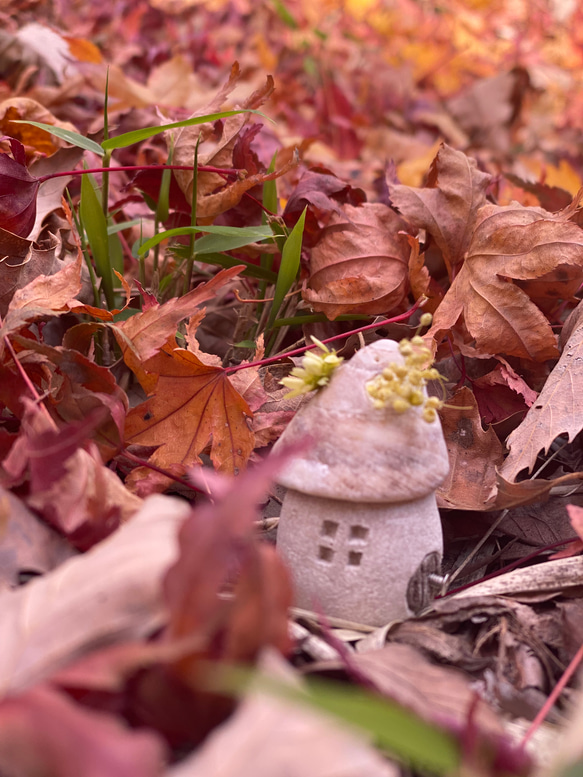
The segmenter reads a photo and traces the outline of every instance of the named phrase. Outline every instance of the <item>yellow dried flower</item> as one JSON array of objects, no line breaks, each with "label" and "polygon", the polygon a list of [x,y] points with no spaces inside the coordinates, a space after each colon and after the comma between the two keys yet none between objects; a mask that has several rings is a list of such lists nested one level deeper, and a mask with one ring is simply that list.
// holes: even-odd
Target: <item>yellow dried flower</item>
[{"label": "yellow dried flower", "polygon": [[413,407],[420,407],[422,419],[431,424],[437,417],[436,410],[442,407],[444,402],[436,397],[425,397],[423,389],[428,380],[443,379],[436,369],[431,367],[432,357],[431,353],[420,336],[417,335],[410,340],[404,339],[399,342],[399,350],[404,359],[404,364],[391,363],[378,375],[367,383],[366,389],[373,402],[375,408],[380,409],[390,406],[398,413],[402,413]]},{"label": "yellow dried flower", "polygon": [[308,393],[324,386],[328,383],[331,375],[344,359],[338,356],[335,350],[329,348],[312,335],[311,340],[320,348],[323,353],[319,353],[315,351],[309,351],[304,355],[301,367],[294,367],[288,377],[281,379],[281,384],[290,389],[284,398],[289,398]]}]

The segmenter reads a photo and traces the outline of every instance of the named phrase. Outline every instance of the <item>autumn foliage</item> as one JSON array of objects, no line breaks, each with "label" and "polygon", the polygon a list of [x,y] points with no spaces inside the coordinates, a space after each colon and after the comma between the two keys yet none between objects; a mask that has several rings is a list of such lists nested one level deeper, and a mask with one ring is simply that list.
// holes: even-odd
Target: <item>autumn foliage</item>
[{"label": "autumn foliage", "polygon": [[[245,0],[121,0],[114,10],[65,0],[49,8],[38,2],[4,4],[0,93],[0,544],[3,647],[0,666],[0,772],[4,775],[110,775],[114,777],[203,774],[174,767],[238,708],[237,692],[212,684],[213,666],[253,667],[271,651],[306,662],[290,634],[287,614],[293,598],[284,564],[256,528],[281,460],[267,454],[301,403],[280,385],[313,337],[332,343],[345,360],[370,339],[412,337],[423,311],[434,315],[424,338],[446,386],[441,418],[450,458],[450,474],[438,493],[450,556],[496,522],[494,559],[477,566],[486,575],[548,546],[564,547],[556,559],[572,563],[581,549],[580,497],[583,376],[583,163],[581,134],[583,9],[560,2],[449,0],[434,4],[404,0],[249,3]],[[355,658],[326,624],[315,630],[338,664],[328,668],[400,702],[453,737],[469,774],[527,773],[531,765],[507,742],[498,714],[473,702],[468,679],[456,674],[454,710],[416,703],[383,672],[388,665],[404,675],[412,662],[431,674],[428,657],[478,673],[504,713],[503,693],[524,702],[526,648],[535,652],[543,695],[576,653],[582,613],[579,597],[556,601],[558,587],[541,600],[507,604],[488,592],[466,609],[444,598],[428,621],[400,624],[381,658]],[[468,630],[482,618],[504,620],[469,646]],[[368,750],[367,773],[381,775],[386,764]],[[550,600],[539,632],[530,609]],[[513,656],[511,670],[494,662],[501,654]],[[24,576],[43,573],[41,579],[19,589]]]}]

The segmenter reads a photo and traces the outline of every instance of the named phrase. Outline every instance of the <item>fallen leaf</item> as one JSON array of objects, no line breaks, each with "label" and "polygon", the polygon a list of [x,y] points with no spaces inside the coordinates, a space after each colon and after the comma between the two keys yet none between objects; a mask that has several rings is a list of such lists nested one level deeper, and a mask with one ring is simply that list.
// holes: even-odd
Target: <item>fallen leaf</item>
[{"label": "fallen leaf", "polygon": [[512,140],[509,130],[509,125],[514,112],[513,96],[518,80],[518,72],[503,72],[490,77],[477,80],[467,89],[448,101],[448,108],[471,140],[472,145],[480,144],[503,153],[509,153]]},{"label": "fallen leaf", "polygon": [[[396,777],[399,771],[395,765],[383,758],[353,730],[317,713],[306,706],[300,707],[282,699],[265,695],[252,688],[231,718],[212,734],[197,751],[164,773],[164,777],[241,777],[241,764],[245,764],[244,773],[256,777],[272,777],[276,774],[297,777]],[[269,654],[263,662],[270,676],[275,676],[281,681],[295,685],[297,681],[288,667]],[[270,730],[270,737],[265,737],[265,730]]]},{"label": "fallen leaf", "polygon": [[462,262],[470,242],[478,209],[486,203],[485,192],[492,176],[478,170],[476,161],[463,153],[443,144],[432,163],[425,188],[419,189],[402,185],[389,186],[392,203],[411,224],[419,229],[425,229],[434,239],[441,251],[449,274]]},{"label": "fallen leaf", "polygon": [[344,205],[341,216],[334,212],[317,245],[312,249],[310,263],[310,276],[303,297],[316,312],[324,312],[329,320],[333,320],[340,314],[351,313],[384,314],[399,306],[406,294],[410,249],[406,237],[398,233],[406,225],[388,206],[378,203],[356,207]]},{"label": "fallen leaf", "polygon": [[25,164],[24,146],[12,138],[11,143],[14,158],[4,153],[0,154],[0,227],[21,237],[27,237],[30,233],[35,222],[36,212],[36,199],[40,184],[38,180],[30,174]]},{"label": "fallen leaf", "polygon": [[151,304],[143,311],[114,326],[113,330],[127,365],[140,377],[145,378],[140,363],[149,359],[159,352],[169,338],[174,336],[178,323],[192,315],[194,308],[213,297],[227,282],[239,274],[245,268],[243,264],[219,272],[207,283],[201,284],[180,298],[174,298],[163,304]]},{"label": "fallen leaf", "polygon": [[140,638],[162,624],[165,612],[161,590],[161,579],[177,552],[177,528],[189,512],[189,505],[182,500],[154,495],[146,500],[140,511],[113,535],[85,554],[66,561],[55,570],[32,582],[18,591],[0,593],[0,631],[3,647],[0,657],[0,695],[19,690],[36,682],[97,646],[124,639]]},{"label": "fallen leaf", "polygon": [[[57,315],[67,312],[66,304],[79,293],[81,287],[81,275],[82,257],[80,254],[76,261],[68,264],[51,276],[39,275],[26,286],[15,292],[10,303],[0,331],[0,339],[21,328],[24,323],[48,315]],[[2,347],[0,340],[0,352]]]},{"label": "fallen leaf", "polygon": [[492,371],[481,377],[472,381],[472,389],[478,405],[482,422],[486,424],[497,423],[517,413],[526,413],[529,407],[533,405],[538,396],[504,359],[499,357],[500,362]]},{"label": "fallen leaf", "polygon": [[69,122],[60,121],[46,108],[35,100],[25,97],[11,97],[0,103],[0,133],[18,140],[31,151],[40,153],[47,156],[54,154],[59,149],[66,145],[66,142],[44,130],[29,124],[13,123],[17,120],[22,121],[28,120],[52,125],[73,132],[77,132],[76,127]]},{"label": "fallen leaf", "polygon": [[[409,645],[391,642],[379,650],[364,650],[350,656],[350,663],[361,675],[362,679],[371,683],[375,690],[413,712],[425,721],[450,728],[456,724],[461,728],[465,725],[474,694],[471,682],[461,671],[450,667],[434,665],[417,649]],[[480,700],[474,712],[473,721],[482,735],[486,733],[502,735],[503,728],[495,713],[485,701]],[[340,661],[320,662],[314,667],[314,671],[325,676],[328,671],[347,669]]]},{"label": "fallen leaf", "polygon": [[496,468],[502,464],[504,457],[504,450],[493,429],[483,430],[476,400],[469,388],[463,387],[457,391],[440,413],[441,421],[450,461],[450,471],[437,493],[440,506],[452,509],[463,509],[483,511],[492,509],[492,492],[496,483]]},{"label": "fallen leaf", "polygon": [[550,214],[538,208],[527,208],[515,204],[508,206],[485,205],[480,210],[464,263],[436,312],[429,334],[439,341],[463,316],[463,321],[479,352],[490,354],[504,354],[543,362],[558,355],[556,338],[547,319],[519,286],[520,281],[536,278],[566,265],[578,268],[579,275],[583,278],[583,230],[568,220],[567,214]]},{"label": "fallen leaf", "polygon": [[64,538],[44,523],[25,506],[24,502],[11,493],[0,488],[0,513],[7,513],[7,524],[0,537],[0,588],[16,588],[19,584],[19,573],[32,573],[38,575],[48,572],[77,553]]},{"label": "fallen leaf", "polygon": [[[233,151],[240,134],[250,120],[252,113],[242,113],[224,119],[211,125],[194,125],[167,131],[172,144],[174,164],[191,166],[193,162],[194,150],[199,140],[198,165],[230,169],[234,168]],[[237,205],[244,193],[255,186],[273,178],[273,174],[257,173],[227,183],[221,174],[201,171],[197,174],[197,217],[210,221],[221,213]],[[246,98],[236,109],[257,109],[273,94],[274,86],[272,77],[268,76],[264,85]],[[178,170],[173,173],[188,203],[192,201],[193,173],[186,170]],[[239,78],[238,67],[236,71],[232,70],[230,79],[220,92],[223,99],[233,89]],[[202,111],[197,111],[193,116],[201,116],[210,111],[208,106]],[[287,171],[285,167],[276,174],[280,175]],[[212,104],[216,105],[218,101],[216,97]]]},{"label": "fallen leaf", "polygon": [[321,168],[309,170],[303,174],[288,200],[282,216],[287,225],[294,226],[307,204],[314,207],[307,210],[304,231],[303,245],[307,247],[313,246],[320,238],[320,228],[314,211],[323,213],[336,212],[341,219],[345,219],[341,204],[348,204],[355,207],[366,202],[366,196],[362,189],[353,187],[327,170]]},{"label": "fallen leaf", "polygon": [[151,731],[134,731],[125,727],[114,717],[86,709],[68,699],[65,695],[47,687],[37,687],[17,696],[12,696],[0,701],[0,769],[6,777],[98,777],[105,774],[109,777],[159,777],[161,764],[166,754],[162,740]]},{"label": "fallen leaf", "polygon": [[200,461],[199,455],[210,443],[210,456],[216,468],[234,474],[244,467],[254,446],[253,434],[246,420],[253,416],[247,404],[231,384],[224,369],[205,365],[192,353],[184,349],[166,347],[159,354],[144,362],[141,367],[146,374],[146,385],[150,398],[130,411],[126,419],[125,440],[126,444],[154,445],[159,446],[149,461],[162,469],[178,464],[185,468]]},{"label": "fallen leaf", "polygon": [[530,472],[536,461],[539,452],[547,453],[552,442],[560,435],[566,434],[570,442],[583,428],[583,408],[580,401],[580,395],[583,378],[583,321],[574,327],[558,362],[552,371],[535,403],[531,406],[523,422],[510,435],[506,441],[510,452],[499,472],[506,480],[514,480],[521,470],[526,469]]},{"label": "fallen leaf", "polygon": [[56,252],[58,245],[56,238],[52,239],[44,244],[42,248],[31,241],[0,229],[0,255],[5,256],[1,263],[0,282],[0,315],[5,316],[9,305],[15,293],[41,275],[49,276],[55,274],[66,265],[56,257]]}]

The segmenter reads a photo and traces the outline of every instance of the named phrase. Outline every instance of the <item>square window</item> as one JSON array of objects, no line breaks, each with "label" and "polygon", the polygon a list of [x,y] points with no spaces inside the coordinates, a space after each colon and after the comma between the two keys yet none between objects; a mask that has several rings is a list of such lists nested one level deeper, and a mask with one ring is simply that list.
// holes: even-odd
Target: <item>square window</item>
[{"label": "square window", "polygon": [[323,520],[321,528],[321,536],[331,537],[332,539],[336,535],[338,528],[338,523],[333,521]]},{"label": "square window", "polygon": [[361,552],[353,551],[349,551],[348,558],[348,565],[353,566],[360,566],[363,553]]},{"label": "square window", "polygon": [[354,525],[350,527],[350,539],[355,539],[364,540],[368,537],[369,529],[361,525]]},{"label": "square window", "polygon": [[333,560],[334,552],[332,548],[324,546],[319,546],[318,553],[318,558],[323,561],[327,562],[331,562]]}]

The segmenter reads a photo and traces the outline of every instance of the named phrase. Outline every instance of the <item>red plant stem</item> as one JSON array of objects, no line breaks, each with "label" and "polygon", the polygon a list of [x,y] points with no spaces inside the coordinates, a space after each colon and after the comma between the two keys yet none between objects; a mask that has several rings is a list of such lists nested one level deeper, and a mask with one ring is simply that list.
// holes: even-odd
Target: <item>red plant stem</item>
[{"label": "red plant stem", "polygon": [[[142,170],[163,170],[167,169],[176,170],[188,170],[192,171],[192,166],[170,165],[139,165],[135,166],[123,166],[104,168],[103,167],[87,169],[67,171],[47,174],[37,178],[38,183],[42,183],[48,180],[60,177],[90,174],[97,174],[105,172],[139,171]],[[211,166],[198,166],[199,172],[208,172],[226,175],[239,175],[242,171],[235,168],[219,168]]]},{"label": "red plant stem", "polygon": [[532,722],[525,734],[519,747],[524,750],[528,742],[541,725],[559,696],[583,660],[583,643],[577,651],[567,668]]},{"label": "red plant stem", "polygon": [[[352,335],[382,327],[390,323],[394,323],[408,319],[421,305],[422,298],[419,298],[412,307],[403,314],[355,329],[348,332],[333,336],[322,341],[325,344],[341,339],[346,338]],[[226,368],[225,373],[230,374],[240,370],[247,369],[252,367],[263,366],[273,363],[279,362],[290,357],[300,355],[319,346],[316,343],[311,345],[307,345],[286,353],[253,362],[245,363]]]}]

